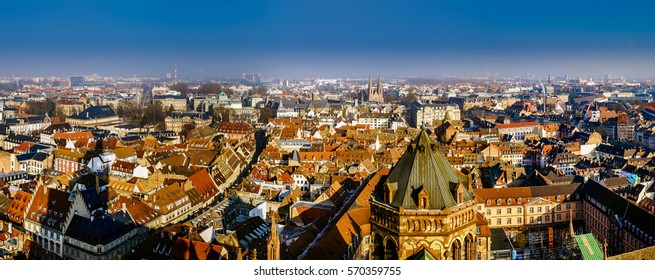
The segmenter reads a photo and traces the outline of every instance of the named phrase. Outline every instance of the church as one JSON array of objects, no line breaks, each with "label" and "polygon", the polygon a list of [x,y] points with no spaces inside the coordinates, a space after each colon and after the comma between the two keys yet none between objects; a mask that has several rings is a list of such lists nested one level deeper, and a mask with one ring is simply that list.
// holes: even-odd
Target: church
[{"label": "church", "polygon": [[361,102],[377,102],[381,103],[384,102],[384,98],[383,89],[381,82],[381,78],[379,74],[378,77],[377,87],[374,92],[373,87],[372,80],[372,76],[369,76],[369,80],[367,90],[361,92],[359,98]]},{"label": "church", "polygon": [[370,258],[376,260],[413,259],[469,260],[476,259],[477,243],[477,216],[472,188],[468,177],[453,168],[439,149],[439,145],[431,139],[423,128],[418,136],[408,147],[405,153],[394,167],[385,181],[378,185],[371,199],[371,215],[370,219],[371,229]]}]

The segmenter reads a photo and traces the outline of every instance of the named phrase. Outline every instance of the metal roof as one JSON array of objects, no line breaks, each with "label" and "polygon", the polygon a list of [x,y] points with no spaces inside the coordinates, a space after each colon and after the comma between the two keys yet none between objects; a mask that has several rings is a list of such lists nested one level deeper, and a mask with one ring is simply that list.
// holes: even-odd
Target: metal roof
[{"label": "metal roof", "polygon": [[591,233],[587,233],[589,234],[577,235],[574,237],[579,247],[582,254],[584,260],[604,260],[604,255],[594,237]]}]

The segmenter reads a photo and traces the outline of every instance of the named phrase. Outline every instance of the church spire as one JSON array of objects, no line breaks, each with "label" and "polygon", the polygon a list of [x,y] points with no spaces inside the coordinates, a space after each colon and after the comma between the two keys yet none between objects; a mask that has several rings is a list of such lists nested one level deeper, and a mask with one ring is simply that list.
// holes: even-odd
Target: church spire
[{"label": "church spire", "polygon": [[372,78],[372,74],[370,74],[369,77],[368,87],[367,92],[366,101],[370,100],[370,99],[373,94]]},{"label": "church spire", "polygon": [[576,235],[575,234],[573,223],[573,216],[571,208],[569,211],[569,218],[570,216],[569,225],[569,229],[571,238],[572,238]]},{"label": "church spire", "polygon": [[271,220],[270,237],[268,241],[267,248],[267,259],[270,260],[279,260],[280,258],[280,244],[279,237],[277,231],[277,226],[275,217],[275,213],[271,213]]},{"label": "church spire", "polygon": [[381,76],[379,72],[378,74],[377,91],[378,97],[382,97],[383,95],[383,91],[381,83]]}]

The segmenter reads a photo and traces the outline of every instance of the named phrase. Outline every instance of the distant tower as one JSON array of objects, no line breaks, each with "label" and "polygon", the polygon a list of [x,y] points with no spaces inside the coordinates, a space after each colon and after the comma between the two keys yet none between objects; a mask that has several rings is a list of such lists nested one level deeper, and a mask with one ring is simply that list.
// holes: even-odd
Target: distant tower
[{"label": "distant tower", "polygon": [[275,218],[275,214],[271,214],[271,220],[270,237],[267,244],[267,259],[270,260],[280,260],[280,242],[279,237],[277,231],[276,221]]},{"label": "distant tower", "polygon": [[369,79],[368,85],[367,94],[364,100],[368,102],[373,94],[372,81],[372,74],[370,74]]},{"label": "distant tower", "polygon": [[177,66],[175,63],[174,68],[174,81],[177,82],[177,77],[178,79],[177,72]]}]

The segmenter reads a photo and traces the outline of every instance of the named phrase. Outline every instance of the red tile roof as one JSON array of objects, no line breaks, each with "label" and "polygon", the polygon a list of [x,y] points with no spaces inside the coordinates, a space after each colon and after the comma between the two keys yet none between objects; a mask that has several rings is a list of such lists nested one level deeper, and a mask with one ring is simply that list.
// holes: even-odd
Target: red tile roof
[{"label": "red tile roof", "polygon": [[199,241],[191,240],[184,238],[178,238],[171,253],[170,258],[174,260],[214,260],[227,259],[227,251],[224,247]]},{"label": "red tile roof", "polygon": [[27,208],[32,198],[32,194],[26,192],[21,190],[19,190],[15,195],[7,211],[7,215],[10,220],[18,224],[22,224],[25,212],[28,210]]},{"label": "red tile roof", "polygon": [[218,191],[218,187],[210,175],[207,171],[207,169],[203,169],[190,176],[188,181],[191,181],[192,186],[196,189],[203,199],[204,201],[208,201],[214,197]]},{"label": "red tile roof", "polygon": [[55,189],[48,188],[44,186],[39,186],[35,192],[33,202],[27,214],[26,219],[27,219],[45,226],[61,231],[71,206],[71,202],[67,199],[69,198],[69,193]]}]

